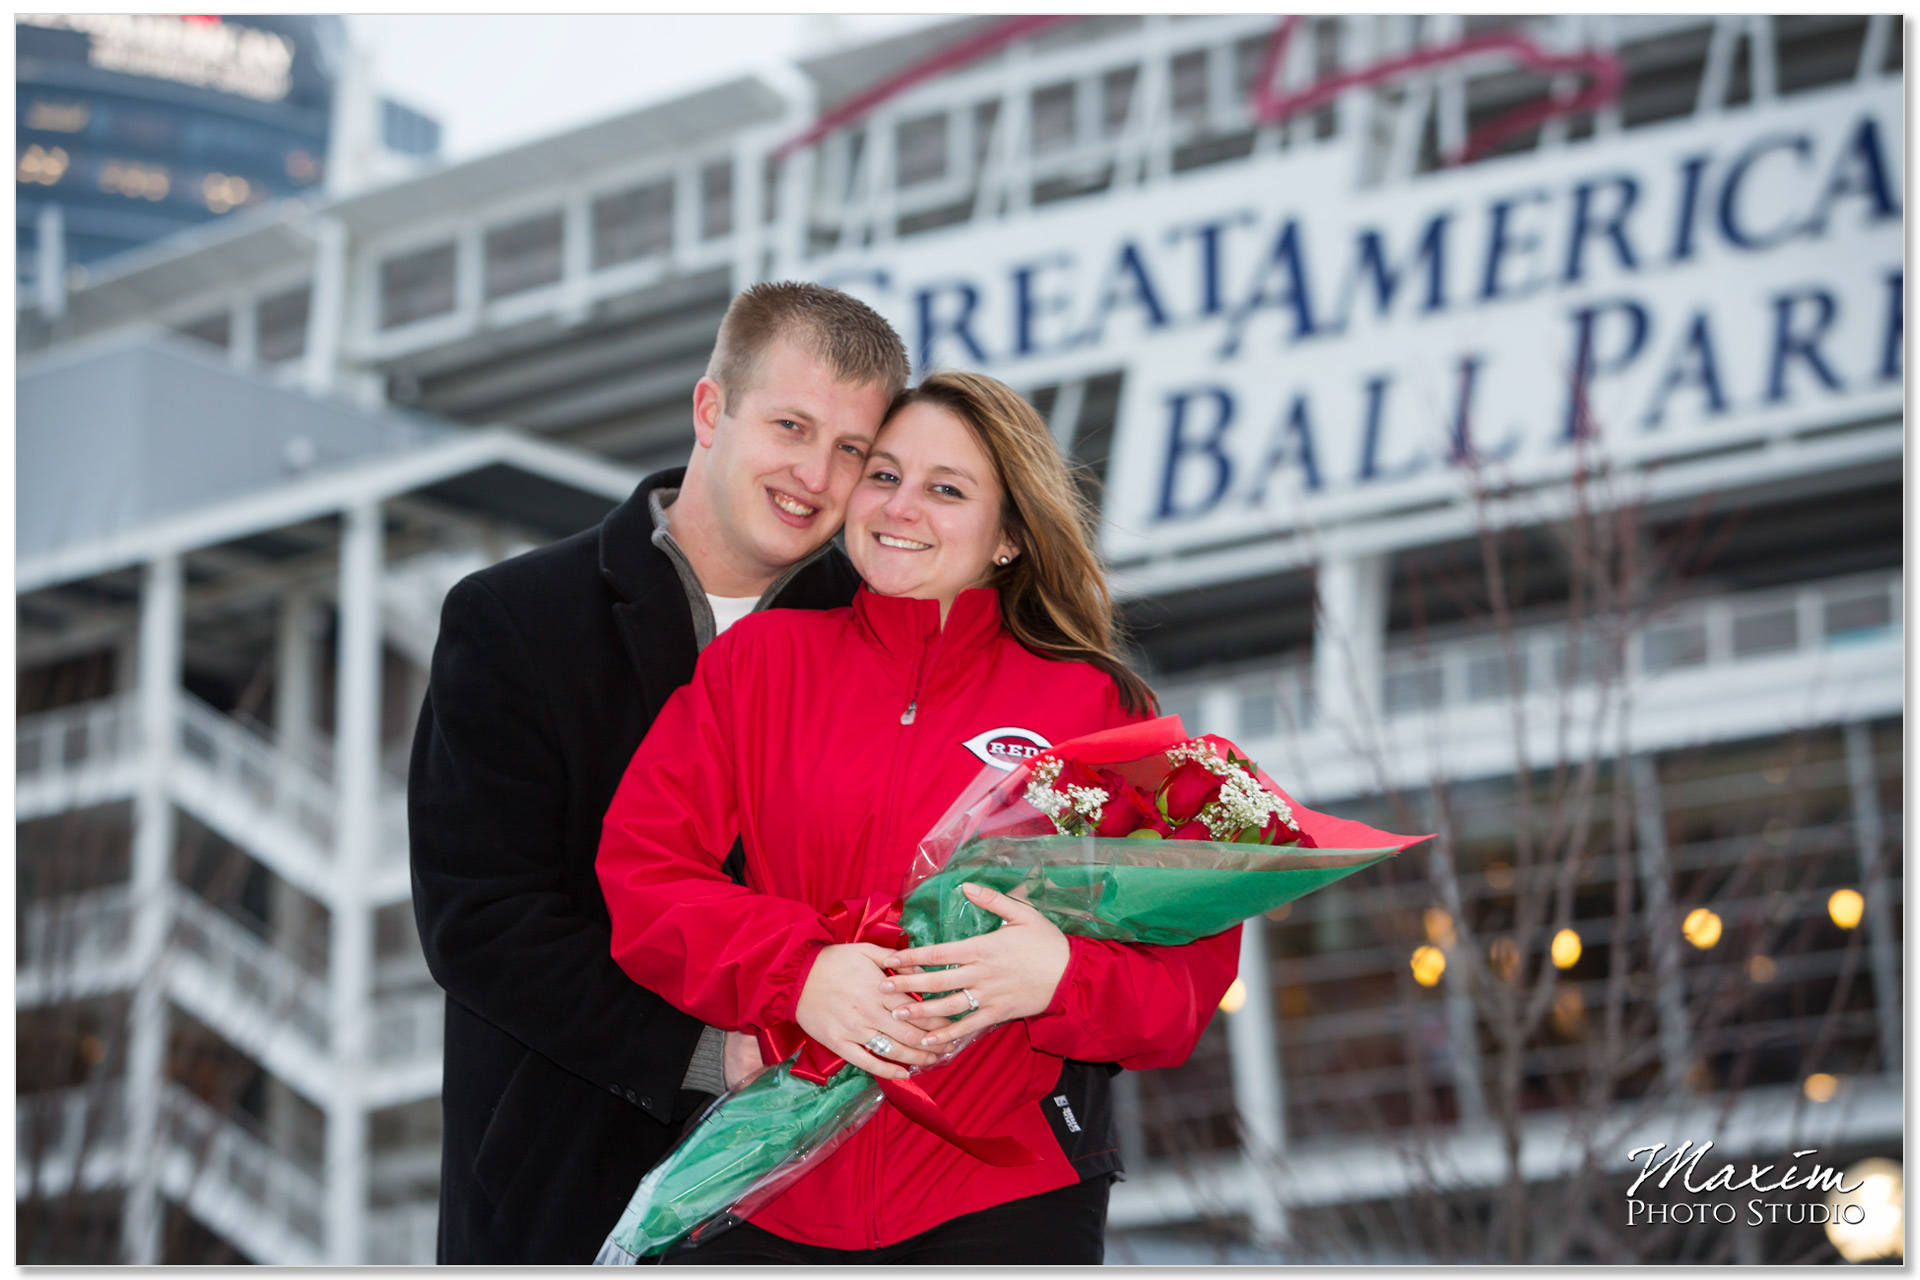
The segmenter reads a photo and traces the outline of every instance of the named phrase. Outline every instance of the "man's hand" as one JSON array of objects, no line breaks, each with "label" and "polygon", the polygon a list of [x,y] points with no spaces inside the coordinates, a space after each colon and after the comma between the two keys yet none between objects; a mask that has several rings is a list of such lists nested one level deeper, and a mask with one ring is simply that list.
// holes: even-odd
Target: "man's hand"
[{"label": "man's hand", "polygon": [[[1031,904],[970,882],[962,887],[971,902],[1001,917],[1005,923],[993,932],[955,942],[881,954],[879,963],[900,972],[880,984],[883,993],[954,991],[953,995],[925,1002],[915,1010],[914,1026],[930,1016],[966,1015],[929,1033],[910,1035],[909,1044],[945,1052],[953,1043],[998,1023],[1042,1013],[1049,1007],[1072,952],[1067,937]],[[914,971],[937,965],[958,966],[931,972]],[[896,1024],[905,1032],[909,1024],[903,1021]],[[979,1004],[974,1010],[966,992]]]},{"label": "man's hand", "polygon": [[[887,978],[880,961],[888,954],[883,948],[865,943],[827,945],[816,958],[798,1002],[796,1021],[809,1036],[835,1054],[879,1078],[905,1079],[909,1068],[929,1065],[937,1061],[936,1055],[914,1047],[927,1032],[914,1029],[914,1022],[894,1017],[895,1007],[918,1004],[910,996],[882,993],[881,982]],[[885,1057],[876,1057],[865,1045],[878,1034],[893,1040],[893,1047]]]},{"label": "man's hand", "polygon": [[727,1090],[732,1091],[749,1082],[766,1069],[767,1064],[763,1062],[756,1037],[736,1031],[725,1032],[723,1054],[723,1077]]}]

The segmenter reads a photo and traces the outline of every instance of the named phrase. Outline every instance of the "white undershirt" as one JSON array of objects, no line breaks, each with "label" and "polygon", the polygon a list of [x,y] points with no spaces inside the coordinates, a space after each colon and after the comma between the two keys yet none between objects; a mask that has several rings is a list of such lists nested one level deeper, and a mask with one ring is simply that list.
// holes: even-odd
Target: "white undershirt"
[{"label": "white undershirt", "polygon": [[705,593],[714,618],[716,637],[724,632],[733,624],[751,613],[759,601],[759,597],[726,597]]}]

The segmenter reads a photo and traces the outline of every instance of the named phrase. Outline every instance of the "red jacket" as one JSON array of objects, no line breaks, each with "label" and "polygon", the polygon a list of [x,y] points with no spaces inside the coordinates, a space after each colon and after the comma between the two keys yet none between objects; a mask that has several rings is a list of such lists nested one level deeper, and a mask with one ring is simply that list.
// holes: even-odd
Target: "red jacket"
[{"label": "red jacket", "polygon": [[[963,591],[941,629],[937,601],[877,596],[863,588],[847,610],[759,612],[737,623],[703,651],[693,681],[672,696],[631,761],[605,819],[597,868],[612,920],[612,956],[634,980],[711,1025],[749,1030],[791,1018],[814,957],[831,938],[820,916],[839,899],[900,892],[917,844],[984,763],[966,744],[991,730],[1021,728],[1052,743],[1132,721],[1111,678],[1092,666],[1038,658],[1004,632],[994,591]],[[958,1216],[1079,1180],[1046,1112],[1066,1059],[1152,1069],[1186,1060],[1237,969],[1238,929],[1182,948],[1156,948],[1070,938],[1070,963],[1045,1013],[1000,1027],[945,1064],[914,1077],[967,1132],[1014,1136],[1044,1155],[1039,1165],[991,1168],[887,1108],[751,1220],[766,1230],[808,1244],[857,1250],[891,1244]],[[745,847],[747,888],[735,884],[720,868],[738,833]]]}]

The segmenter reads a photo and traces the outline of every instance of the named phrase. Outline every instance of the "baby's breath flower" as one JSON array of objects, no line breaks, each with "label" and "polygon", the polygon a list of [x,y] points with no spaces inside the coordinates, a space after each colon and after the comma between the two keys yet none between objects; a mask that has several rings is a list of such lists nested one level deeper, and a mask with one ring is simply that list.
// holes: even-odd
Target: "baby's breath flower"
[{"label": "baby's breath flower", "polygon": [[1194,761],[1222,779],[1217,798],[1205,806],[1198,815],[1210,833],[1218,840],[1231,840],[1242,830],[1263,828],[1270,817],[1278,814],[1291,823],[1290,807],[1280,797],[1262,787],[1255,776],[1243,766],[1225,759],[1207,742],[1194,738],[1169,750],[1168,757],[1176,765]]}]

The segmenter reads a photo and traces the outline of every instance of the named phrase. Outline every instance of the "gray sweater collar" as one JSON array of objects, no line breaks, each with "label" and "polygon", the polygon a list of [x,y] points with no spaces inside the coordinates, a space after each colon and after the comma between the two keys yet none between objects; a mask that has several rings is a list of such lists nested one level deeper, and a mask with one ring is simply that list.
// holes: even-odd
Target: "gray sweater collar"
[{"label": "gray sweater collar", "polygon": [[[648,503],[653,522],[652,543],[666,554],[678,574],[686,594],[693,621],[698,648],[702,650],[715,638],[717,625],[705,590],[685,554],[671,535],[667,509],[677,498],[679,489],[660,487],[648,493]],[[829,553],[833,543],[830,539],[806,557],[790,566],[769,586],[756,603],[754,612],[772,607],[777,596],[798,573]]]}]

